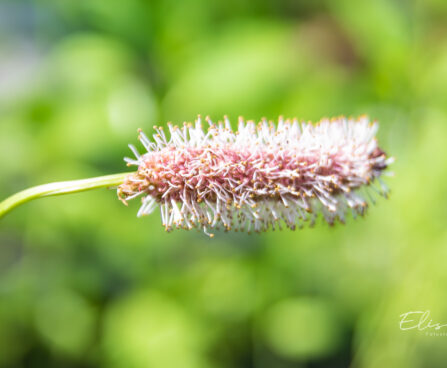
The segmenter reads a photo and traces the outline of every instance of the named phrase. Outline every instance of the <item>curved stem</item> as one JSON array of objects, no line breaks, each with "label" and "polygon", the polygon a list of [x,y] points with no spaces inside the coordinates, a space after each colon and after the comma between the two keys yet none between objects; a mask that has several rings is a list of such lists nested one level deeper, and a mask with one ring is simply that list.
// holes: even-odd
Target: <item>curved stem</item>
[{"label": "curved stem", "polygon": [[17,193],[11,196],[0,203],[0,218],[16,207],[37,198],[60,195],[85,191],[98,188],[114,186],[121,184],[129,173],[121,173],[117,174],[91,178],[71,181],[57,182],[35,186]]}]

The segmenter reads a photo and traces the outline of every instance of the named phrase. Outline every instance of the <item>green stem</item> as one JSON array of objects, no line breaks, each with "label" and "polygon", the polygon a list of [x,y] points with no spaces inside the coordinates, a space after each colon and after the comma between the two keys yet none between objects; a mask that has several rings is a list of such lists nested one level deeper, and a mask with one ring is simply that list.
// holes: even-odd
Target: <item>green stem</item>
[{"label": "green stem", "polygon": [[19,192],[0,202],[0,218],[16,207],[37,198],[60,195],[85,191],[98,188],[114,186],[121,184],[129,173],[120,173],[117,174],[85,179],[52,183],[36,186]]}]

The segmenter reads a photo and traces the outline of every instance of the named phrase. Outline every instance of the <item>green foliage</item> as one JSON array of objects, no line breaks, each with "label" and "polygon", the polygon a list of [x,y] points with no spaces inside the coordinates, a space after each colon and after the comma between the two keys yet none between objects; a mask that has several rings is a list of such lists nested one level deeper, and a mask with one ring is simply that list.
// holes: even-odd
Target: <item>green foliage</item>
[{"label": "green foliage", "polygon": [[234,123],[239,114],[249,119],[276,119],[279,114],[314,121],[324,116],[365,114],[380,121],[379,139],[384,150],[398,159],[392,168],[396,176],[386,180],[392,190],[389,202],[381,199],[365,218],[330,228],[322,222],[312,229],[261,234],[219,233],[211,240],[199,232],[164,233],[158,213],[137,220],[137,200],[125,208],[109,190],[39,200],[17,209],[0,221],[0,367],[283,367],[445,367],[445,336],[427,336],[424,331],[398,329],[401,313],[430,309],[434,322],[447,323],[446,219],[447,137],[447,5],[441,0],[408,2],[395,0],[244,1],[170,0],[82,0],[78,1],[8,0],[0,3],[0,199],[34,184],[126,172],[123,156],[128,155],[127,143],[135,143],[139,126],[150,134],[152,125],[193,120],[199,113],[217,120],[227,113]]}]

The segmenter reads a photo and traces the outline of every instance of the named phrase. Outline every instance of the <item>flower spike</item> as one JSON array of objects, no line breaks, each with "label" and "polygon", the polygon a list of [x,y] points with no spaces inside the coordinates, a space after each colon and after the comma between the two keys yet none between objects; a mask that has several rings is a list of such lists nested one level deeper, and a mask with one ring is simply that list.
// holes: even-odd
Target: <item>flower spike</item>
[{"label": "flower spike", "polygon": [[375,135],[379,125],[363,116],[355,120],[342,117],[329,120],[325,118],[316,124],[287,120],[280,117],[277,124],[264,119],[257,124],[239,118],[238,131],[233,131],[227,117],[216,124],[207,117],[205,130],[200,115],[194,124],[185,123],[180,127],[168,123],[169,135],[165,134],[163,127],[154,127],[156,133],[151,140],[139,129],[139,140],[147,152],[141,155],[134,147],[130,147],[136,158],[124,158],[128,165],[137,165],[139,170],[128,175],[123,183],[118,188],[118,196],[123,202],[142,195],[142,203],[137,216],[148,215],[159,206],[163,225],[167,231],[177,228],[191,229],[199,228],[212,237],[210,230],[222,228],[226,230],[254,231],[258,232],[283,227],[294,229],[308,222],[313,225],[319,213],[331,225],[337,220],[344,223],[348,210],[355,215],[363,215],[368,205],[366,198],[373,203],[375,194],[386,196],[388,189],[379,177],[392,161],[378,145]]}]

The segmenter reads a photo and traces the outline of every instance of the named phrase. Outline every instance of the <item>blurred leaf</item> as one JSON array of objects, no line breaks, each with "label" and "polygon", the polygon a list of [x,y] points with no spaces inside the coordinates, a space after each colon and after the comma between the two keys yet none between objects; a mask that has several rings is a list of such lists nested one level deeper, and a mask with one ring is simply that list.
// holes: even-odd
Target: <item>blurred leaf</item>
[{"label": "blurred leaf", "polygon": [[206,366],[201,352],[202,348],[200,337],[200,330],[180,306],[158,293],[141,291],[128,296],[111,307],[106,316],[104,348],[107,359],[111,366],[120,367],[146,367],[150,366],[159,367],[201,367]]},{"label": "blurred leaf", "polygon": [[53,291],[41,298],[37,301],[36,316],[36,326],[39,332],[57,352],[77,356],[82,356],[90,346],[93,338],[95,317],[93,309],[89,306],[87,302],[79,296],[67,290]]},{"label": "blurred leaf", "polygon": [[299,298],[284,300],[271,307],[266,313],[263,320],[265,338],[274,352],[287,358],[299,360],[305,360],[317,356],[326,356],[334,351],[341,336],[341,332],[336,320],[336,316],[327,303],[321,300]]}]

